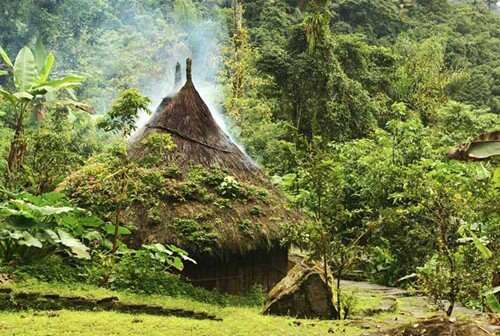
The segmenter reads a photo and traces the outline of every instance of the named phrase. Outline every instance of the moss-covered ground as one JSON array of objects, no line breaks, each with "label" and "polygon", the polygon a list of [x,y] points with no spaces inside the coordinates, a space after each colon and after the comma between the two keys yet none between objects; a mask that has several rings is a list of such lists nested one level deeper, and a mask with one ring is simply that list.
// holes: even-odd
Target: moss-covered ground
[{"label": "moss-covered ground", "polygon": [[28,291],[69,295],[79,295],[97,299],[115,295],[123,302],[155,304],[170,308],[179,308],[209,313],[221,317],[223,321],[196,320],[188,318],[154,316],[143,314],[138,315],[105,311],[72,311],[68,310],[54,311],[0,311],[0,335],[45,335],[122,335],[126,336],[137,335],[173,335],[177,336],[208,335],[287,335],[360,335],[437,314],[424,298],[408,297],[397,297],[398,307],[397,311],[378,314],[369,317],[361,315],[364,310],[378,307],[385,293],[368,288],[360,293],[360,287],[352,287],[358,298],[352,318],[346,321],[327,321],[298,319],[291,317],[280,317],[264,316],[260,314],[261,306],[221,306],[201,303],[189,298],[177,298],[153,295],[141,295],[123,292],[116,292],[86,285],[66,284],[49,284],[34,282],[9,283],[0,284],[0,287],[9,287],[16,291]]}]

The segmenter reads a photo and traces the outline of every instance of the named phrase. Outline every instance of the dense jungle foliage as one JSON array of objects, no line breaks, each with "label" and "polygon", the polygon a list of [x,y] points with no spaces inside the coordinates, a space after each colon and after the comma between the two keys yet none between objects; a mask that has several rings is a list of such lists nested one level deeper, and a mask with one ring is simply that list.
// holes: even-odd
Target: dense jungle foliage
[{"label": "dense jungle foliage", "polygon": [[[179,247],[154,244],[131,250],[120,238],[135,230],[124,218],[133,200],[141,197],[152,203],[159,195],[158,185],[172,184],[178,171],[158,172],[157,160],[173,146],[169,138],[151,138],[154,154],[138,163],[127,160],[126,139],[137,127],[142,110],[152,109],[171,87],[175,61],[193,56],[195,82],[210,89],[204,96],[221,115],[230,133],[306,216],[298,226],[284,227],[286,242],[328,262],[334,276],[423,289],[444,309],[443,299],[481,309],[485,303],[484,293],[498,285],[500,237],[500,172],[497,158],[479,162],[464,162],[447,159],[447,151],[481,134],[500,130],[500,21],[495,1],[463,0],[233,0],[1,0],[0,6],[0,272],[50,281],[87,282],[112,288],[171,295],[188,294],[212,303],[238,299],[196,289],[170,274],[192,261]],[[216,182],[217,201],[224,206],[244,191],[235,179],[218,171],[202,178]],[[189,199],[198,190],[199,176],[173,187],[182,199]],[[96,190],[81,189],[71,177],[76,172],[103,182]],[[196,239],[211,240],[210,229],[192,233]],[[85,209],[79,201],[82,193],[88,193]],[[259,301],[254,292],[244,303]],[[337,299],[339,313],[343,309],[340,295]]]}]

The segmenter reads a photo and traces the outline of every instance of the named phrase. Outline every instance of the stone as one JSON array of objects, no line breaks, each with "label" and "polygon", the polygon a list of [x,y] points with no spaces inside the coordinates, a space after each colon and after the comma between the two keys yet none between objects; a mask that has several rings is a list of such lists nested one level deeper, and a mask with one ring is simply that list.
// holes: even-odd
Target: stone
[{"label": "stone", "polygon": [[37,297],[37,293],[25,292],[17,292],[19,293],[15,293],[15,298],[18,299],[25,299],[32,300],[36,298]]},{"label": "stone", "polygon": [[[269,292],[264,305],[263,314],[270,315],[288,315],[303,318],[320,318],[325,319],[332,318],[336,313],[330,298],[326,294],[327,285],[322,270],[316,265],[303,261],[296,264],[280,282]],[[327,290],[331,293],[331,287]]]},{"label": "stone", "polygon": [[40,296],[43,298],[48,299],[53,299],[53,300],[61,298],[59,294],[55,294],[49,293],[48,294],[44,294]]},{"label": "stone", "polygon": [[59,316],[55,313],[50,311],[63,309],[78,310],[92,310],[115,311],[127,313],[156,315],[159,316],[172,316],[202,320],[221,321],[223,319],[214,315],[203,312],[197,312],[189,310],[165,308],[161,306],[136,303],[128,303],[120,302],[118,297],[113,296],[103,298],[99,300],[89,298],[81,296],[61,296],[57,294],[32,292],[17,292],[4,290],[6,293],[0,293],[0,311],[5,310],[26,310],[30,309],[37,310],[49,311],[47,316],[52,317]]},{"label": "stone", "polygon": [[12,289],[7,287],[4,287],[0,288],[0,293],[4,294],[8,294],[12,292]]},{"label": "stone", "polygon": [[379,306],[375,308],[371,308],[362,310],[361,315],[366,316],[372,316],[383,313],[388,313],[393,312],[397,310],[397,300],[394,298],[385,298],[380,302]]},{"label": "stone", "polygon": [[98,300],[97,303],[97,304],[110,303],[115,301],[119,301],[119,298],[115,296],[109,296],[111,297],[106,297]]}]

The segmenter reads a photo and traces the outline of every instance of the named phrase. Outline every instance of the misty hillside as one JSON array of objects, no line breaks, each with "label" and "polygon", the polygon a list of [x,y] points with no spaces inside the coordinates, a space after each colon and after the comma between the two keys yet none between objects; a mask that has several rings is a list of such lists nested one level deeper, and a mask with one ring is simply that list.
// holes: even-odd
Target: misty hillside
[{"label": "misty hillside", "polygon": [[141,335],[380,335],[479,336],[500,333],[500,201],[500,2],[487,0],[6,0],[0,3],[0,335]]}]

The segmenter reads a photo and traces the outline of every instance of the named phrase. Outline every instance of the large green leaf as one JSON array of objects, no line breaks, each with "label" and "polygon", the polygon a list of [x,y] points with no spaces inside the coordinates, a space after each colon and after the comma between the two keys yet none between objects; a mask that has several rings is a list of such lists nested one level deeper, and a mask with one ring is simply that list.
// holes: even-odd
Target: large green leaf
[{"label": "large green leaf", "polygon": [[[119,226],[118,231],[119,234],[122,235],[127,235],[131,234],[131,232],[128,228],[121,226]],[[115,230],[115,226],[113,224],[109,224],[105,226],[105,231],[106,229],[107,234],[114,234]]]},{"label": "large green leaf", "polygon": [[52,204],[60,199],[64,198],[64,194],[59,193],[55,192],[46,193],[38,196],[33,195],[27,192],[22,192],[18,193],[9,193],[9,196],[13,199],[20,200],[31,203],[35,205],[42,206]]},{"label": "large green leaf", "polygon": [[39,79],[37,84],[40,85],[44,84],[47,81],[50,74],[52,70],[55,59],[54,53],[50,52],[46,58],[45,62],[41,70],[40,71]]},{"label": "large green leaf", "polygon": [[171,265],[175,268],[180,271],[182,271],[184,267],[182,260],[178,257],[174,257],[171,263]]},{"label": "large green leaf", "polygon": [[492,257],[493,255],[492,251],[486,247],[486,245],[471,231],[469,231],[471,235],[475,246],[485,259],[488,259]]},{"label": "large green leaf", "polygon": [[13,66],[13,65],[10,59],[4,49],[0,46],[0,56],[6,64],[12,68]]},{"label": "large green leaf", "polygon": [[447,156],[451,159],[462,160],[466,161],[469,160],[485,160],[495,156],[500,156],[500,131],[491,131],[493,132],[484,133],[473,139],[468,143],[462,144],[448,152]]},{"label": "large green leaf", "polygon": [[32,88],[30,91],[34,96],[43,95],[56,90],[56,89],[53,88],[48,86],[42,85],[44,86],[39,86],[35,88]]},{"label": "large green leaf", "polygon": [[29,233],[27,231],[19,232],[21,231],[16,231],[10,234],[11,238],[15,239],[19,245],[25,245],[23,246],[42,248],[42,244],[40,240],[34,237]]},{"label": "large green leaf", "polygon": [[500,188],[500,167],[497,167],[494,171],[494,172],[492,180],[493,184],[498,188]]},{"label": "large green leaf", "polygon": [[50,229],[46,229],[45,231],[50,238],[51,238],[53,242],[55,242],[59,241],[59,237],[54,231]]},{"label": "large green leaf", "polygon": [[158,252],[169,255],[173,255],[173,252],[165,247],[163,244],[157,243],[156,244],[146,245],[142,245],[142,247],[150,251]]},{"label": "large green leaf", "polygon": [[35,203],[38,199],[38,202],[43,202],[44,204],[48,203],[52,203],[51,204],[64,198],[66,196],[62,193],[58,192],[47,192],[49,193],[45,193],[40,196],[35,196],[35,200],[32,201],[32,203],[37,204]]},{"label": "large green leaf", "polygon": [[4,206],[0,208],[0,216],[5,218],[9,218],[9,222],[10,222],[9,226],[15,228],[25,229],[32,228],[37,225],[36,218],[32,212],[24,210],[18,210],[9,208]]},{"label": "large green leaf", "polygon": [[78,87],[82,83],[85,78],[85,77],[78,75],[70,75],[65,77],[48,81],[43,84],[45,86],[51,87],[55,89],[68,88],[73,88]]},{"label": "large green leaf", "polygon": [[98,217],[94,216],[88,216],[90,217],[85,217],[81,218],[81,216],[78,220],[79,224],[83,226],[84,227],[102,227],[105,225],[104,224],[103,220]]},{"label": "large green leaf", "polygon": [[43,43],[41,39],[37,38],[36,44],[34,50],[33,49],[36,64],[36,68],[39,74],[42,70],[46,62],[47,56],[47,52]]},{"label": "large green leaf", "polygon": [[13,94],[13,96],[19,99],[24,99],[31,100],[35,97],[33,95],[27,92],[17,92]]},{"label": "large green leaf", "polygon": [[0,76],[3,76],[8,74],[8,71],[0,70]]},{"label": "large green leaf", "polygon": [[64,245],[70,248],[73,254],[77,257],[83,259],[90,259],[90,255],[88,252],[89,248],[76,239],[66,232],[62,230],[58,229],[57,232],[59,236],[60,242]]},{"label": "large green leaf", "polygon": [[26,91],[30,89],[36,81],[37,75],[35,65],[35,61],[33,53],[29,47],[24,47],[18,54],[14,64],[14,77],[16,88],[20,91]]},{"label": "large green leaf", "polygon": [[480,180],[487,180],[487,179],[491,178],[491,174],[487,168],[481,163],[480,162],[477,166],[476,164],[476,177]]},{"label": "large green leaf", "polygon": [[500,292],[500,286],[498,286],[488,291],[483,294],[486,300],[486,303],[493,313],[500,313],[500,304],[497,299],[496,296],[497,293]]},{"label": "large green leaf", "polygon": [[469,148],[468,153],[470,157],[478,159],[483,159],[491,157],[500,155],[500,141],[487,141],[481,142],[472,142]]},{"label": "large green leaf", "polygon": [[48,216],[52,215],[65,213],[74,211],[75,209],[71,207],[63,207],[45,206],[41,206],[41,207],[28,203],[26,203],[26,205],[29,209],[37,212],[43,215]]},{"label": "large green leaf", "polygon": [[96,231],[90,231],[83,234],[85,235],[82,235],[82,238],[90,241],[96,241],[94,240],[101,241],[104,239],[101,233],[100,233]]},{"label": "large green leaf", "polygon": [[8,206],[4,206],[0,207],[0,213],[1,213],[9,212],[10,215],[21,216],[28,218],[35,218],[35,214],[27,208],[27,203],[23,200],[12,200],[6,205]]},{"label": "large green leaf", "polygon": [[493,294],[490,294],[485,296],[486,302],[489,308],[495,313],[500,313],[500,304],[496,298],[497,297]]}]

